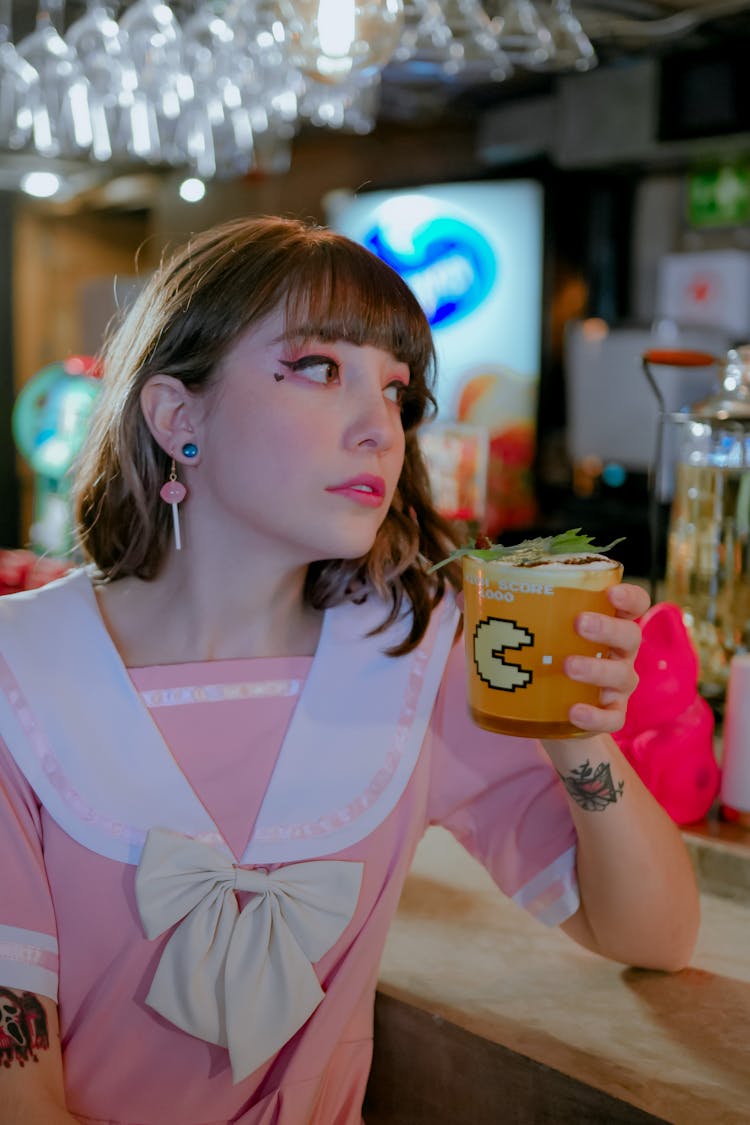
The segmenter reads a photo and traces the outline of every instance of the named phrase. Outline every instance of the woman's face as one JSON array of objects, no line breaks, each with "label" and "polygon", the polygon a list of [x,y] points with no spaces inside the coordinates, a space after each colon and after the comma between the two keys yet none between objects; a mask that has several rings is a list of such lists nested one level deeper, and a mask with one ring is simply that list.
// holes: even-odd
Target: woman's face
[{"label": "woman's face", "polygon": [[296,566],[327,558],[356,558],[367,554],[387,513],[401,473],[405,445],[399,403],[410,377],[408,366],[378,347],[285,338],[283,314],[279,311],[239,338],[222,362],[215,387],[206,397],[200,436],[201,460],[186,477],[193,505],[249,540],[250,547]]}]

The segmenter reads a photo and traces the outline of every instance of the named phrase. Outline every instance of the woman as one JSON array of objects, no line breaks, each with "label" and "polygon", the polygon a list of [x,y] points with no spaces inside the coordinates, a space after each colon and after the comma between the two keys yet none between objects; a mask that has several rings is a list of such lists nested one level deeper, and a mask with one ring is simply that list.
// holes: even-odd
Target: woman
[{"label": "woman", "polygon": [[[647,596],[627,583],[611,589],[616,616],[584,615],[577,628],[611,652],[606,661],[570,656],[567,674],[600,687],[599,707],[575,705],[570,716],[586,737],[542,744],[481,731],[467,718],[455,570],[429,571],[454,545],[452,533],[433,508],[415,432],[431,406],[432,341],[425,317],[404,281],[362,247],[323,229],[271,217],[227,224],[193,239],[158,270],[104,351],[104,388],[76,479],[79,539],[89,566],[37,592],[0,600],[3,804],[0,837],[6,856],[0,900],[0,939],[6,943],[0,978],[9,1007],[0,1095],[8,1124],[241,1125],[359,1123],[371,1052],[372,1012],[379,957],[416,844],[429,822],[446,825],[486,865],[503,891],[592,950],[628,963],[675,970],[688,962],[696,936],[697,897],[690,864],[676,828],[640,783],[608,734],[623,722]],[[563,783],[586,760],[611,767],[614,799],[600,814],[578,805]]]}]

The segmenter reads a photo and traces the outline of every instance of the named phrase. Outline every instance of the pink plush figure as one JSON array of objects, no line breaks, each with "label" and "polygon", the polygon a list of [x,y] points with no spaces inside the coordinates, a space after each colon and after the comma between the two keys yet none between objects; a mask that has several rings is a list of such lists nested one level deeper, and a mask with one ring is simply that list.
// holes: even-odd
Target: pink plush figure
[{"label": "pink plush figure", "polygon": [[677,605],[665,602],[653,605],[640,621],[643,639],[635,664],[640,682],[629,701],[625,724],[613,737],[644,783],[677,824],[690,824],[705,817],[719,791],[720,774],[713,750],[714,717],[710,707],[697,691],[698,659]]}]

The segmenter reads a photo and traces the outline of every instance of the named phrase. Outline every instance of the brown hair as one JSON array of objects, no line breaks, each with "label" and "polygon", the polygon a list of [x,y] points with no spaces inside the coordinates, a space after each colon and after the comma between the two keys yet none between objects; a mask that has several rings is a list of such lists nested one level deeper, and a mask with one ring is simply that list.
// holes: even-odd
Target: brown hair
[{"label": "brown hair", "polygon": [[406,440],[405,460],[396,494],[371,550],[361,559],[319,561],[309,566],[304,597],[315,608],[325,608],[374,589],[391,604],[379,633],[399,617],[405,597],[414,611],[409,637],[392,651],[395,656],[413,648],[424,634],[431,611],[444,594],[446,580],[459,587],[458,569],[446,567],[428,576],[429,565],[445,557],[455,545],[454,531],[435,509],[416,435],[417,425],[433,411],[434,348],[428,322],[413,293],[398,274],[362,246],[327,229],[291,219],[270,218],[234,220],[197,235],[159,266],[102,352],[103,386],[78,465],[74,490],[78,539],[85,558],[95,563],[104,581],[134,575],[148,581],[157,575],[165,556],[171,531],[170,511],[158,497],[170,462],[149,432],[140,407],[140,390],[155,373],[176,376],[193,393],[208,389],[216,380],[220,362],[241,334],[283,304],[289,331],[299,335],[382,347],[410,367],[411,380],[401,408]]}]

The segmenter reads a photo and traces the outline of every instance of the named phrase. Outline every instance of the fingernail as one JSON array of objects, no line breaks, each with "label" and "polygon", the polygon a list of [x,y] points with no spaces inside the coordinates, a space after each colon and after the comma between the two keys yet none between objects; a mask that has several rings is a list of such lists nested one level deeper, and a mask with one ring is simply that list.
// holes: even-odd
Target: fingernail
[{"label": "fingernail", "polygon": [[588,613],[582,613],[579,623],[579,631],[589,637],[595,637],[599,634],[600,626],[600,622],[596,616]]}]

